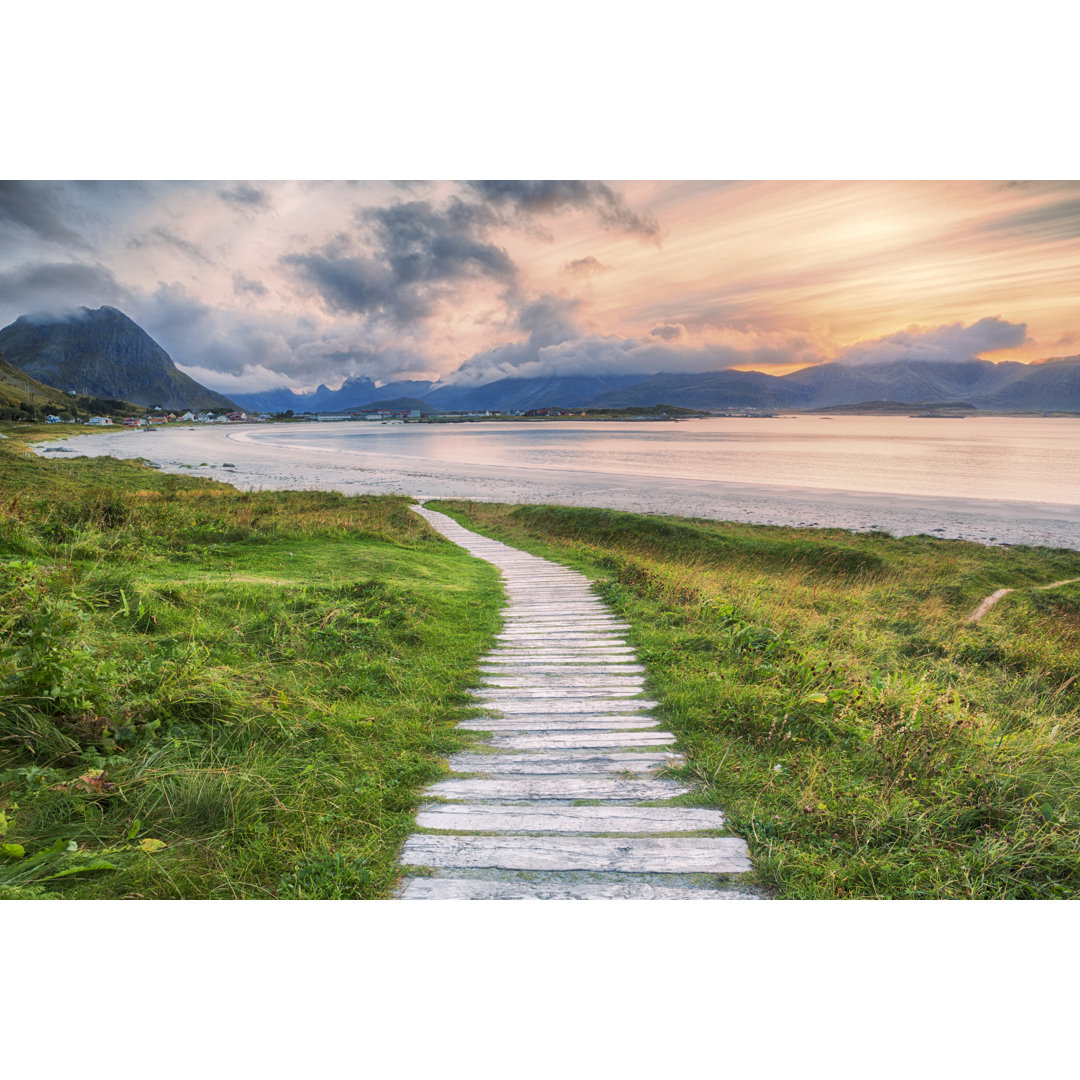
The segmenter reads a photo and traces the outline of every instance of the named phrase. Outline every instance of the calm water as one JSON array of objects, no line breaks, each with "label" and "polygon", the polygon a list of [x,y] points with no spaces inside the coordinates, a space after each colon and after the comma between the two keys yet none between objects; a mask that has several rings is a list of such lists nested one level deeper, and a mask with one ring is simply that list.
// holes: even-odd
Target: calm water
[{"label": "calm water", "polygon": [[296,425],[246,429],[245,438],[257,444],[295,448],[373,464],[372,454],[412,463],[434,463],[583,472],[902,495],[1025,501],[1080,506],[1080,419],[985,417],[948,420],[899,417],[793,417],[766,419],[711,419],[674,423],[538,422],[438,425],[357,423]]}]

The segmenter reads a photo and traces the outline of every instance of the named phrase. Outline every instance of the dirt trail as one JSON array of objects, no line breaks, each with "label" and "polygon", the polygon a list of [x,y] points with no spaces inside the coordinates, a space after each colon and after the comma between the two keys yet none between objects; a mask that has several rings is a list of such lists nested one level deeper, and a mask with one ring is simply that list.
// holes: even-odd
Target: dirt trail
[{"label": "dirt trail", "polygon": [[[984,598],[965,622],[970,623],[978,621],[1001,599],[1006,595],[1017,590],[1012,588],[1002,588]],[[1080,577],[1064,580],[1041,586],[1031,587],[1037,591],[1044,591],[1080,581]]]}]

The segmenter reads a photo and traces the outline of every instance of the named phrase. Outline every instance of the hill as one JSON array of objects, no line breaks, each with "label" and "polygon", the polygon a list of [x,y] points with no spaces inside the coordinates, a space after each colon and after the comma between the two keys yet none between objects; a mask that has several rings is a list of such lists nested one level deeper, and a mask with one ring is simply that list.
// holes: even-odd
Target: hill
[{"label": "hill", "polygon": [[139,410],[128,402],[85,396],[71,396],[40,382],[12,365],[0,353],[0,419],[39,419],[46,414],[55,414],[65,419],[79,415],[123,415]]},{"label": "hill", "polygon": [[382,410],[394,412],[409,411],[415,410],[428,415],[436,411],[423,400],[411,397],[396,397],[398,398],[382,399],[350,407],[341,411],[360,413],[377,411]]},{"label": "hill", "polygon": [[844,415],[910,415],[913,411],[922,415],[940,414],[946,412],[954,414],[959,413],[972,413],[978,410],[970,402],[906,402],[879,400],[842,405],[826,406],[807,411],[814,413]]},{"label": "hill", "polygon": [[64,392],[107,399],[121,399],[150,408],[181,409],[234,409],[233,401],[201,385],[178,370],[168,353],[131,319],[111,306],[92,310],[84,307],[68,316],[40,317],[21,316],[12,324],[0,330],[0,350],[14,366],[44,384]]}]

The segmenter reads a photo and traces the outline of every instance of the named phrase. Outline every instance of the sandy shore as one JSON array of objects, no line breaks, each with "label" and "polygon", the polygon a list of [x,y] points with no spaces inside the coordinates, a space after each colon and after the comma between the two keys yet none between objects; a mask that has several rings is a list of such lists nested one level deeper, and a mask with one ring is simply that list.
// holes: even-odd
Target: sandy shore
[{"label": "sandy shore", "polygon": [[898,536],[923,533],[984,543],[1025,544],[1080,549],[1080,506],[1028,502],[908,496],[595,472],[434,462],[374,453],[341,453],[304,446],[263,445],[252,436],[265,434],[266,428],[220,426],[108,431],[37,446],[46,455],[67,451],[90,456],[143,457],[166,471],[212,477],[245,489],[325,489],[351,494],[406,494],[419,498],[455,497],[486,501],[575,505],[776,525],[842,528],[857,531],[878,529]]}]

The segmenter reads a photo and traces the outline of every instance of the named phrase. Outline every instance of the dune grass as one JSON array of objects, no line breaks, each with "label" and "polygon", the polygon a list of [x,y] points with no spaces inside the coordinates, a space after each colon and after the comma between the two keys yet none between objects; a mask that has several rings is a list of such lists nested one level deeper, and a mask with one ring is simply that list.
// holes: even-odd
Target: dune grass
[{"label": "dune grass", "polygon": [[412,822],[420,789],[441,775],[440,758],[464,746],[469,737],[453,729],[464,713],[477,659],[496,632],[501,595],[495,570],[437,536],[399,497],[353,497],[321,492],[242,492],[215,482],[162,474],[143,465],[106,458],[46,460],[27,454],[19,428],[8,424],[0,448],[0,890],[3,898],[376,898],[391,893],[396,853]]},{"label": "dune grass", "polygon": [[[596,579],[599,593],[633,626],[630,636],[649,672],[649,686],[688,761],[679,774],[700,786],[690,801],[725,808],[734,831],[748,839],[758,881],[788,898],[1062,898],[1078,896],[1080,881],[1080,583],[1040,592],[1033,587],[1080,574],[1080,551],[989,547],[959,541],[707,522],[569,507],[525,507],[445,501],[433,504],[468,527],[573,566]],[[965,621],[980,599],[1000,587],[1016,588],[975,625]]]}]

